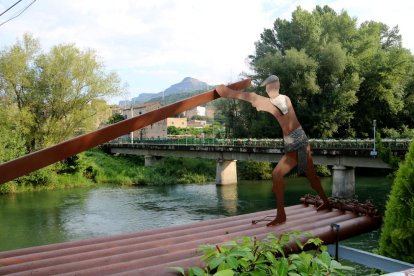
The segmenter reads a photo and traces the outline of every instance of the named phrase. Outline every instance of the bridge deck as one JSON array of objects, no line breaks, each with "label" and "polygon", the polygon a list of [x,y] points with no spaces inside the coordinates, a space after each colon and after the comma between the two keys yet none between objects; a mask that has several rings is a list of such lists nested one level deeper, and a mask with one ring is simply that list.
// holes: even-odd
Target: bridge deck
[{"label": "bridge deck", "polygon": [[322,238],[327,244],[335,241],[335,234],[331,227],[332,222],[340,225],[339,238],[344,239],[378,228],[380,224],[380,218],[361,215],[351,212],[334,209],[330,212],[326,211],[317,212],[313,205],[300,204],[286,208],[288,219],[285,224],[269,228],[265,226],[265,221],[252,226],[251,220],[275,214],[275,210],[271,210],[185,225],[120,235],[27,248],[4,252],[0,252],[0,275],[8,274],[19,275],[53,275],[57,274],[70,275],[102,275],[113,274],[136,275],[175,275],[166,268],[170,266],[184,266],[195,265],[199,258],[196,248],[200,245],[209,243],[218,244],[240,236],[254,236],[258,238],[263,238],[269,233],[279,234],[291,230],[310,231]]}]

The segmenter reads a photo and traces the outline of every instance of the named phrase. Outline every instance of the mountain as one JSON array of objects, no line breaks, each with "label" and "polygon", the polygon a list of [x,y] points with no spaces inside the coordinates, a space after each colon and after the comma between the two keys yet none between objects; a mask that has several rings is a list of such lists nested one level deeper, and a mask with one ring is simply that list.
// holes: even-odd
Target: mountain
[{"label": "mountain", "polygon": [[211,86],[206,83],[191,77],[186,77],[180,82],[171,86],[163,91],[158,93],[142,93],[137,97],[132,98],[131,102],[134,104],[141,103],[149,101],[154,98],[161,99],[173,95],[177,94],[186,93],[186,94],[198,91],[205,91],[211,89]]}]

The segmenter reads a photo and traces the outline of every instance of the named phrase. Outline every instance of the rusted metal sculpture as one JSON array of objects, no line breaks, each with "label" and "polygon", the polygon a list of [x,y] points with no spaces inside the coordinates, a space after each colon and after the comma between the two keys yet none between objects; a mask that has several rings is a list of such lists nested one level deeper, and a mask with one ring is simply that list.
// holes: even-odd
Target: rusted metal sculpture
[{"label": "rusted metal sculpture", "polygon": [[[0,164],[0,184],[4,183],[69,157],[107,142],[121,136],[149,125],[198,106],[207,103],[220,97],[216,90],[209,91],[149,112],[117,123],[90,133],[76,137],[53,146],[29,154],[14,160]],[[229,89],[240,90],[246,88],[251,85],[251,79],[246,79],[241,81],[228,85]]]},{"label": "rusted metal sculpture", "polygon": [[[284,139],[285,153],[273,171],[272,175],[273,187],[272,189],[276,197],[276,201],[277,213],[275,219],[268,223],[267,226],[273,226],[282,223],[286,221],[286,214],[284,208],[284,176],[296,166],[298,169],[298,174],[305,174],[311,184],[311,186],[319,195],[324,202],[318,208],[318,210],[327,209],[331,208],[329,202],[321,185],[320,179],[317,175],[314,167],[307,137],[298,120],[289,97],[279,93],[280,85],[279,79],[276,75],[271,75],[261,84],[267,88],[265,89],[270,98],[261,96],[253,92],[247,93],[233,90],[223,85],[215,88],[222,98],[231,98],[243,100],[249,102],[259,111],[265,111],[271,113],[276,119],[282,129]],[[262,220],[253,221],[254,223]]]}]

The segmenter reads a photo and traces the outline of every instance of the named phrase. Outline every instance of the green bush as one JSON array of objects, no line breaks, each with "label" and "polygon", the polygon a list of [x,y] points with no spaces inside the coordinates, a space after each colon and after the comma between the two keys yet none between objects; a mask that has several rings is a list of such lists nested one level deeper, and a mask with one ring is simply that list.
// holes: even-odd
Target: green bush
[{"label": "green bush", "polygon": [[378,152],[378,156],[385,162],[389,165],[392,170],[397,170],[401,161],[401,158],[397,156],[394,156],[392,150],[389,148],[383,145],[379,132],[377,132],[376,136],[376,140]]},{"label": "green bush", "polygon": [[405,159],[400,165],[395,177],[388,201],[387,200],[384,222],[380,239],[380,254],[405,261],[414,263],[414,142],[411,142],[409,150],[405,157]]},{"label": "green bush", "polygon": [[[261,241],[255,238],[247,237],[238,238],[220,245],[204,245],[199,247],[199,251],[203,252],[203,257],[199,260],[205,263],[204,268],[194,267],[187,268],[187,275],[204,276],[214,275],[217,276],[247,275],[287,275],[291,276],[308,275],[345,275],[342,271],[354,269],[350,267],[343,266],[338,262],[332,259],[322,242],[319,238],[309,238],[305,244],[300,243],[300,238],[304,236],[311,236],[311,233],[304,233],[295,231],[282,234],[279,238],[270,233],[265,240]],[[285,251],[294,244],[297,245],[302,252],[295,254],[285,255]],[[171,269],[178,271],[185,276],[185,269],[181,267],[171,267]],[[317,249],[308,252],[304,251],[306,245]]]},{"label": "green bush", "polygon": [[138,185],[143,184],[142,181],[144,177],[145,168],[143,167],[144,163],[144,158],[141,156],[125,156],[121,155],[117,156],[107,154],[99,150],[90,150],[80,155],[80,171],[82,171],[83,176],[98,183],[107,183],[125,185]]},{"label": "green bush", "polygon": [[[272,163],[268,162],[250,161],[237,161],[237,169],[238,179],[247,180],[268,180],[272,179],[272,172],[274,168],[277,164]],[[318,175],[323,177],[327,176],[331,176],[331,172],[327,165],[316,165],[315,168]],[[296,176],[296,171],[294,168],[289,174],[289,176]]]},{"label": "green bush", "polygon": [[69,174],[73,174],[79,171],[80,165],[79,157],[78,155],[74,155],[74,156],[69,157],[62,161],[57,163],[55,166],[56,168],[56,172],[59,174],[67,173]]},{"label": "green bush", "polygon": [[35,187],[38,186],[46,185],[51,183],[51,175],[53,172],[50,166],[30,173],[21,177],[17,178],[16,181],[19,185],[26,185],[30,186],[30,185]]},{"label": "green bush", "polygon": [[4,184],[0,185],[0,195],[3,194],[9,194],[16,193],[16,192],[18,189],[18,184],[16,182],[12,181],[11,181]]},{"label": "green bush", "polygon": [[237,164],[237,169],[238,177],[239,179],[248,180],[265,180],[272,179],[272,173],[274,166],[273,164],[269,162],[247,161],[238,161]]},{"label": "green bush", "polygon": [[315,168],[318,175],[322,177],[326,177],[331,176],[331,171],[328,167],[327,165],[316,165]]},{"label": "green bush", "polygon": [[155,185],[187,184],[192,183],[201,183],[215,180],[215,161],[210,160],[191,158],[185,158],[167,157],[147,169],[146,178],[150,184]]}]

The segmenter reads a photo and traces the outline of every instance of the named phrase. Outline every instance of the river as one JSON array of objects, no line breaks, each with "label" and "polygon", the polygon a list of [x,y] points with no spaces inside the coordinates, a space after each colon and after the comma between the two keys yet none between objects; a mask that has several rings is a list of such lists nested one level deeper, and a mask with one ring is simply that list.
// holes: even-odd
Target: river
[{"label": "river", "polygon": [[[275,208],[275,201],[270,181],[241,181],[236,185],[219,187],[214,184],[193,184],[169,186],[134,187],[103,186],[65,190],[29,192],[12,195],[0,196],[0,251],[67,241],[152,229],[242,214]],[[392,180],[386,177],[360,177],[356,176],[356,193],[361,201],[369,199],[383,212],[391,185]],[[300,196],[313,192],[305,178],[290,177],[286,179],[286,206],[298,204]],[[379,231],[375,231],[342,242],[342,244],[365,250],[371,250],[376,248],[378,244]],[[327,194],[331,195],[331,178],[322,178],[322,183]]]}]

